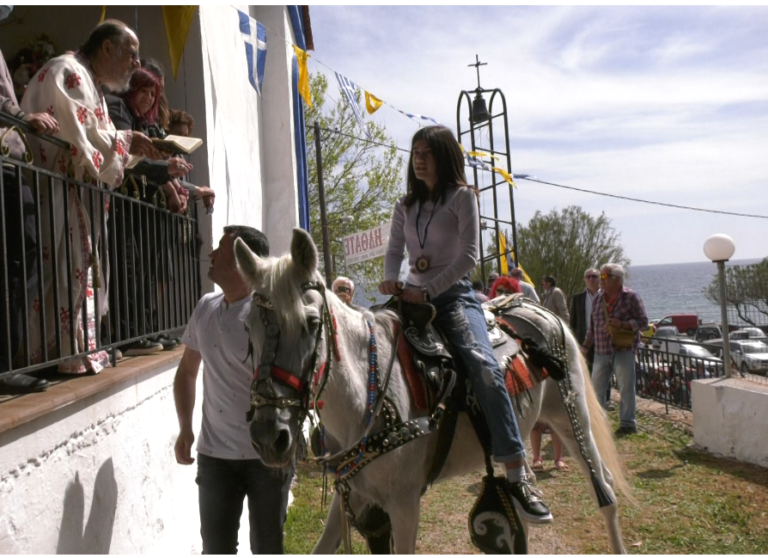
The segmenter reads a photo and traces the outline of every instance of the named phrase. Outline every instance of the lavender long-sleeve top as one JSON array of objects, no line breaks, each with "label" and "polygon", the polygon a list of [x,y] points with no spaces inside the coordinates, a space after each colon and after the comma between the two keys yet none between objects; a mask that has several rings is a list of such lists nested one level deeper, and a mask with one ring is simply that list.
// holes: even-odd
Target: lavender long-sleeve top
[{"label": "lavender long-sleeve top", "polygon": [[[402,198],[395,203],[388,247],[385,258],[385,280],[398,281],[400,268],[406,246],[408,251],[410,269],[406,280],[409,284],[421,287],[426,285],[428,294],[433,298],[444,292],[465,275],[477,264],[479,221],[476,196],[473,189],[466,187],[455,187],[448,190],[444,202],[435,203],[428,201],[422,205],[418,233],[424,242],[424,248],[420,246],[416,225],[420,205],[418,201],[410,207],[404,207]],[[423,255],[429,259],[430,269],[421,274],[415,269],[416,260]],[[429,221],[425,242],[425,229]]]}]

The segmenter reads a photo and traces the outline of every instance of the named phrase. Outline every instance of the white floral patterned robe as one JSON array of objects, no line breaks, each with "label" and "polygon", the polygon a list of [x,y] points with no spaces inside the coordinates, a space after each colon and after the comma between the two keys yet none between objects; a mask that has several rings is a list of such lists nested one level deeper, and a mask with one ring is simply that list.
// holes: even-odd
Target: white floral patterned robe
[{"label": "white floral patterned robe", "polygon": [[[56,136],[70,143],[71,150],[29,136],[36,166],[91,184],[99,180],[104,188],[115,188],[122,183],[133,132],[116,130],[108,115],[106,103],[87,61],[78,55],[66,54],[47,62],[30,81],[20,107],[27,113],[47,111],[58,120],[60,131]],[[53,199],[49,199],[47,180],[41,175],[40,184],[43,257],[44,299],[47,344],[49,359],[55,356],[56,338],[54,308],[58,316],[61,336],[62,356],[72,356],[70,328],[71,314],[68,301],[68,280],[72,285],[72,296],[75,312],[75,354],[96,348],[96,332],[94,293],[93,289],[95,262],[99,263],[101,286],[98,290],[100,317],[107,311],[108,277],[107,255],[99,253],[99,222],[106,222],[110,202],[94,192],[93,197],[95,231],[91,231],[91,208],[89,191],[83,187],[81,200],[74,183],[69,185],[67,195],[71,245],[71,267],[67,268],[64,229],[64,181],[54,179]],[[98,371],[110,365],[106,351],[99,351],[86,356],[73,356],[59,365],[59,372],[75,374]],[[30,295],[29,325],[32,363],[42,361],[40,317],[41,306],[36,285]],[[58,287],[58,306],[54,301],[50,213],[49,204],[54,208]],[[83,333],[82,314],[83,301],[87,308],[87,348]]]}]

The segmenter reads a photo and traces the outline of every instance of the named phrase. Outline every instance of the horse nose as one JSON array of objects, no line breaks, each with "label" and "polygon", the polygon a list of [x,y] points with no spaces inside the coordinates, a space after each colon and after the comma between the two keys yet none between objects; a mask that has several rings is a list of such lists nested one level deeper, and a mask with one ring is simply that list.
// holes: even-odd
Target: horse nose
[{"label": "horse nose", "polygon": [[290,433],[288,428],[282,427],[284,428],[279,428],[274,439],[273,443],[273,447],[275,451],[278,455],[282,455],[288,450],[290,446],[291,438]]}]

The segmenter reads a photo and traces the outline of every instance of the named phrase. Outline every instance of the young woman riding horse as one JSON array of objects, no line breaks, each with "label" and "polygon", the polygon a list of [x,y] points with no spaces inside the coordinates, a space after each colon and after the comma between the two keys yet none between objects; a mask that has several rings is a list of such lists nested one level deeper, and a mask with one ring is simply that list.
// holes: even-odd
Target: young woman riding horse
[{"label": "young woman riding horse", "polygon": [[[528,523],[539,524],[552,522],[552,513],[532,491],[525,472],[525,449],[505,384],[504,375],[493,353],[482,308],[473,293],[469,273],[477,264],[479,224],[476,188],[467,184],[464,169],[464,159],[458,143],[449,129],[440,125],[421,128],[414,136],[408,170],[407,194],[395,204],[388,248],[385,259],[385,280],[379,286],[379,291],[386,295],[397,295],[409,303],[430,302],[438,311],[434,322],[453,345],[466,370],[485,416],[493,418],[487,422],[491,433],[494,460],[506,466],[509,493],[513,499],[517,513]],[[405,285],[397,281],[406,246],[408,251],[410,268]]]}]

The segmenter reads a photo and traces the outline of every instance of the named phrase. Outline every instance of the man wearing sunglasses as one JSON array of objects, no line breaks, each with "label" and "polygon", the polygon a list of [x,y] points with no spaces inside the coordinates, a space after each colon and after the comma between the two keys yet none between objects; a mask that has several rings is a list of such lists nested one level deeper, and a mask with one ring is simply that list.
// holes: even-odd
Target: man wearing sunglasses
[{"label": "man wearing sunglasses", "polygon": [[354,295],[354,291],[355,287],[353,282],[348,278],[339,275],[334,281],[332,285],[332,290],[336,296],[349,306],[351,306]]},{"label": "man wearing sunglasses", "polygon": [[[595,354],[592,371],[592,382],[597,395],[606,393],[611,375],[615,372],[621,397],[620,406],[620,426],[616,432],[617,436],[637,433],[635,413],[636,406],[635,391],[635,353],[638,347],[641,330],[647,327],[648,321],[643,302],[637,293],[624,286],[624,268],[617,264],[605,264],[601,269],[599,282],[600,290],[593,301],[589,329],[582,347],[585,356],[593,345]],[[614,328],[614,336],[619,329],[634,332],[634,338],[629,346],[616,346],[617,337],[612,337],[608,327]],[[605,408],[608,404],[603,399],[602,403]]]}]

